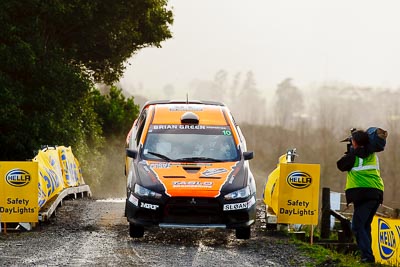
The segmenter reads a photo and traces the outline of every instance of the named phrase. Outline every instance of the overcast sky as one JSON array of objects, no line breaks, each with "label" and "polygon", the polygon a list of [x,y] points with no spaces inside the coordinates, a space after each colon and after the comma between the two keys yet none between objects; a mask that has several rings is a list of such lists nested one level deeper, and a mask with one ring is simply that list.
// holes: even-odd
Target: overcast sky
[{"label": "overcast sky", "polygon": [[262,90],[275,89],[277,84],[287,77],[293,78],[296,85],[303,87],[328,81],[340,81],[362,86],[398,88],[400,83],[400,1],[394,0],[334,0],[330,1],[319,0],[173,0],[168,3],[173,7],[174,23],[172,27],[173,37],[162,43],[162,48],[148,48],[141,50],[129,61],[131,65],[127,69],[121,83],[125,89],[142,84],[146,90],[159,91],[167,84],[173,84],[176,89],[185,89],[193,79],[210,80],[218,70],[224,69],[232,76],[238,72],[254,71],[257,87]]}]

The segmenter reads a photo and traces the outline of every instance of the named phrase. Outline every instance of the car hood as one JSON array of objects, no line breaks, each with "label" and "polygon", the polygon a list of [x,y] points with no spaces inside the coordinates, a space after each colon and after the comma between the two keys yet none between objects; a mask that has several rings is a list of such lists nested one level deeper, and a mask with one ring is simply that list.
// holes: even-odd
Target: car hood
[{"label": "car hood", "polygon": [[159,192],[162,191],[167,195],[171,197],[217,197],[221,195],[241,189],[247,185],[247,169],[243,161],[231,162],[203,163],[166,162],[154,161],[148,161],[142,160],[139,165],[141,169],[140,182],[143,186]]}]

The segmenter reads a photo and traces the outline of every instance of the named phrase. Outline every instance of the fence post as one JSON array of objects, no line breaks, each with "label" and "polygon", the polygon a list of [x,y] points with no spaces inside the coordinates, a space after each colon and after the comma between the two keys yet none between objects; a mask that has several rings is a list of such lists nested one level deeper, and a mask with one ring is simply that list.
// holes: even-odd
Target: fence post
[{"label": "fence post", "polygon": [[324,239],[328,239],[330,235],[330,188],[323,188],[322,193],[322,203],[321,222],[321,238]]}]

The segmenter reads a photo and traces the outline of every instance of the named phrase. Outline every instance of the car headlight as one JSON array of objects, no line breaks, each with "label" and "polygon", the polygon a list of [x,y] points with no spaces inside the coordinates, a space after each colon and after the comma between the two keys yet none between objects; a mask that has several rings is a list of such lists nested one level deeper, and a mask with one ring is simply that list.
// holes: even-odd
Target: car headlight
[{"label": "car headlight", "polygon": [[158,199],[161,198],[162,195],[158,193],[148,189],[144,187],[139,185],[140,184],[135,184],[134,191],[134,193],[140,196],[154,198]]},{"label": "car headlight", "polygon": [[246,186],[246,187],[236,191],[229,193],[224,196],[225,200],[230,200],[244,198],[248,198],[246,197],[250,196],[250,190],[249,186]]}]

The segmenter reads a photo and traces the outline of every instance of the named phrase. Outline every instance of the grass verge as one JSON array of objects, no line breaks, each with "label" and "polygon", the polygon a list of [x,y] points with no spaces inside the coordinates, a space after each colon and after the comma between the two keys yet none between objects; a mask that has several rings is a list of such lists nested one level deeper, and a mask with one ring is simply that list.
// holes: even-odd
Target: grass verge
[{"label": "grass verge", "polygon": [[314,259],[315,263],[305,266],[323,266],[354,267],[358,267],[363,266],[361,267],[372,266],[389,266],[376,263],[372,264],[360,263],[360,258],[358,253],[347,254],[343,254],[323,247],[317,244],[312,245],[298,240],[292,240],[296,243],[300,250],[307,254],[310,258]]}]

